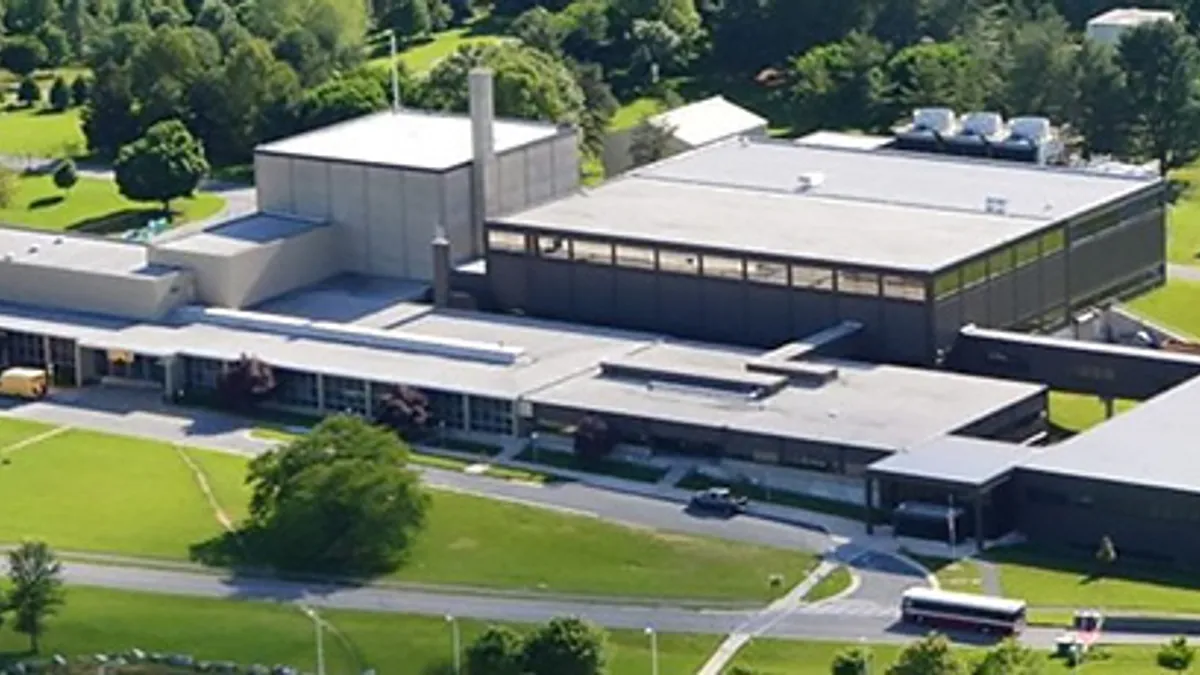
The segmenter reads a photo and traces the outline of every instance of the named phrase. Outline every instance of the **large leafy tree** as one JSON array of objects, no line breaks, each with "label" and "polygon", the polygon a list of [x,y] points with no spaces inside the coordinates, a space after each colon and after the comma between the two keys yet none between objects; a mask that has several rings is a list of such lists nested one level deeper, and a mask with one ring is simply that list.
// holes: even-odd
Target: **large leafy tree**
[{"label": "large leafy tree", "polygon": [[503,626],[489,626],[471,644],[466,651],[466,675],[524,675],[523,637],[510,628]]},{"label": "large leafy tree", "polygon": [[425,522],[428,500],[416,474],[406,467],[408,451],[395,434],[352,416],[331,416],[303,437],[252,461],[247,481],[253,488],[250,510],[251,524],[265,560],[281,567],[325,572],[376,573],[393,569],[402,559]]},{"label": "large leafy tree", "polygon": [[29,637],[31,650],[36,653],[39,649],[39,641],[46,628],[46,619],[55,614],[64,601],[62,588],[63,584],[61,564],[45,542],[26,541],[10,552],[8,556],[10,589],[7,606],[13,617],[13,629]]},{"label": "large leafy tree", "polygon": [[1039,20],[1023,22],[1016,28],[1008,49],[1010,54],[1008,67],[1001,95],[1008,115],[1044,115],[1060,122],[1066,119],[1078,94],[1078,72],[1075,66],[1074,54],[1078,48],[1078,44],[1065,21],[1055,14]]},{"label": "large leafy tree", "polygon": [[554,619],[531,634],[527,639],[524,652],[525,670],[530,675],[599,675],[606,670],[606,635],[602,630],[589,622],[574,617]]},{"label": "large leafy tree", "polygon": [[863,647],[855,647],[839,651],[835,656],[830,669],[832,675],[864,675],[869,672],[873,655],[869,648]]},{"label": "large leafy tree", "polygon": [[423,433],[428,427],[432,419],[428,398],[417,389],[405,386],[397,386],[385,393],[380,399],[376,413],[377,421],[393,429],[403,437],[414,438]]},{"label": "large leafy tree", "polygon": [[902,49],[892,56],[885,68],[890,89],[888,99],[893,108],[890,117],[897,118],[919,107],[944,106],[963,111],[976,109],[982,104],[983,93],[977,83],[975,64],[969,51],[959,42],[931,42],[911,45]]},{"label": "large leafy tree", "polygon": [[792,83],[790,92],[795,126],[798,131],[810,131],[829,124],[834,120],[838,126],[867,130],[876,129],[884,120],[886,82],[883,67],[887,58],[887,48],[869,35],[855,32],[842,41],[814,48],[793,61],[790,71]]},{"label": "large leafy tree", "polygon": [[468,109],[469,96],[468,74],[475,67],[488,67],[494,72],[495,108],[499,116],[578,124],[582,121],[585,103],[584,94],[567,65],[556,57],[519,43],[469,44],[459,48],[455,53],[439,62],[431,72],[424,90],[425,104],[434,108],[464,112]]},{"label": "large leafy tree", "polygon": [[611,453],[615,446],[616,438],[609,426],[603,419],[598,416],[589,414],[581,418],[576,426],[573,438],[573,448],[576,454],[585,459],[599,459]]},{"label": "large leafy tree", "polygon": [[1131,114],[1126,86],[1125,75],[1116,62],[1115,52],[1112,48],[1089,41],[1085,41],[1075,58],[1078,77],[1078,95],[1070,119],[1071,123],[1083,138],[1083,150],[1085,155],[1100,154],[1122,154],[1128,149],[1129,129]]},{"label": "large leafy tree", "polygon": [[1200,98],[1198,90],[1200,79],[1200,52],[1195,38],[1177,23],[1164,21],[1142,25],[1125,34],[1119,46],[1119,61],[1124,71],[1130,103],[1135,115],[1134,132],[1143,153],[1159,162],[1161,171],[1166,172],[1191,160],[1200,150]]},{"label": "large leafy tree", "polygon": [[106,62],[96,71],[95,82],[88,103],[82,114],[82,128],[89,147],[96,155],[107,158],[114,158],[120,148],[132,142],[139,136],[141,129],[134,112],[135,101],[132,95],[128,71],[111,62]]},{"label": "large leafy tree", "polygon": [[48,58],[48,52],[45,46],[36,38],[27,36],[17,36],[3,41],[0,45],[0,66],[21,77],[25,77],[31,74],[39,67],[45,64]]},{"label": "large leafy tree", "polygon": [[360,75],[333,79],[303,93],[295,107],[292,124],[295,131],[314,129],[361,116],[387,108],[388,100],[387,94],[379,81],[373,78]]},{"label": "large leafy tree", "polygon": [[175,199],[191,196],[210,169],[202,146],[179,120],[169,120],[153,125],[143,137],[121,148],[113,167],[117,184],[122,195],[136,201],[160,201],[165,211],[170,211],[170,202]]},{"label": "large leafy tree", "polygon": [[895,662],[886,670],[886,675],[965,675],[966,671],[965,666],[954,652],[951,644],[945,636],[935,633],[908,645],[900,654]]}]

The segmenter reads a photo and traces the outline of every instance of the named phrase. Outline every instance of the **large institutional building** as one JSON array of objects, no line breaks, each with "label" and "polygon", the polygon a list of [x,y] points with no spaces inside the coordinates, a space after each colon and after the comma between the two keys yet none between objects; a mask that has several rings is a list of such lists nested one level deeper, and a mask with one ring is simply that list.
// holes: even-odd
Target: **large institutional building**
[{"label": "large institutional building", "polygon": [[[493,119],[489,74],[473,73],[470,117],[407,111],[381,113],[263,146],[255,157],[260,214],[146,244],[0,228],[0,320],[4,364],[49,367],[58,386],[137,385],[157,388],[172,401],[213,395],[224,369],[247,353],[273,366],[280,384],[271,405],[298,411],[373,414],[383,393],[400,384],[428,394],[442,430],[500,439],[561,431],[588,414],[602,416],[626,445],[755,467],[761,476],[817,475],[853,485],[872,522],[885,523],[917,505],[958,504],[965,532],[991,538],[1017,529],[1036,540],[1092,547],[1102,534],[1112,535],[1126,552],[1199,561],[1200,545],[1186,544],[1200,506],[1200,477],[1186,459],[1200,383],[1200,358],[1132,347],[1089,345],[1022,332],[1052,333],[1080,311],[1164,281],[1164,183],[1156,177],[939,155],[844,143],[830,135],[794,142],[739,137],[701,146],[592,188],[580,188],[576,132],[552,125]],[[1050,388],[1149,401],[1088,433],[1047,446],[1047,397]]]}]

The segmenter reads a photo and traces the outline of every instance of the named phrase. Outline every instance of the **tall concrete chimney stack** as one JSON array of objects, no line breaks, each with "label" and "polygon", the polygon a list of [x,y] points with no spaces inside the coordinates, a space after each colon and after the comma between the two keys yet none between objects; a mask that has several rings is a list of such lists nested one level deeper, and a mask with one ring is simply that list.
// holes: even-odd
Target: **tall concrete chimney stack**
[{"label": "tall concrete chimney stack", "polygon": [[436,308],[445,308],[449,305],[450,295],[451,254],[450,244],[441,228],[439,227],[431,244],[433,260],[433,303]]},{"label": "tall concrete chimney stack", "polygon": [[484,223],[490,215],[497,170],[494,142],[494,107],[493,72],[485,68],[475,68],[469,74],[469,107],[471,122],[473,157],[471,177],[472,215],[472,255],[482,255],[484,251]]}]

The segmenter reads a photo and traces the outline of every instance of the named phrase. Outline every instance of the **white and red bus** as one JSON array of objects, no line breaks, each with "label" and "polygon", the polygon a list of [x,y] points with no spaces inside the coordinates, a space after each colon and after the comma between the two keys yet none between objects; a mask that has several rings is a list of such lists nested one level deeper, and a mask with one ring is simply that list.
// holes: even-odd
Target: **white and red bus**
[{"label": "white and red bus", "polygon": [[1026,601],[971,594],[959,593],[919,587],[909,589],[903,594],[901,607],[903,619],[908,622],[949,627],[966,628],[1003,634],[1016,634],[1025,627],[1027,605]]}]

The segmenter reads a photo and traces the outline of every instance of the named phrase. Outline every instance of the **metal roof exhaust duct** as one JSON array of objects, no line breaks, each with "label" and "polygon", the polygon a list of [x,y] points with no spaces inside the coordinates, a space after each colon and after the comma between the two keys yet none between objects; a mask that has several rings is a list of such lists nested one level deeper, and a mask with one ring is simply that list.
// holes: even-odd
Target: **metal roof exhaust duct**
[{"label": "metal roof exhaust duct", "polygon": [[449,306],[451,265],[450,258],[450,244],[441,228],[439,228],[431,244],[433,260],[433,305],[438,308],[445,308]]},{"label": "metal roof exhaust duct", "polygon": [[491,213],[490,209],[497,171],[494,138],[494,105],[493,74],[491,70],[477,67],[469,72],[469,109],[471,121],[473,160],[471,175],[472,217],[472,255],[482,255],[484,251],[484,232],[486,220]]}]

